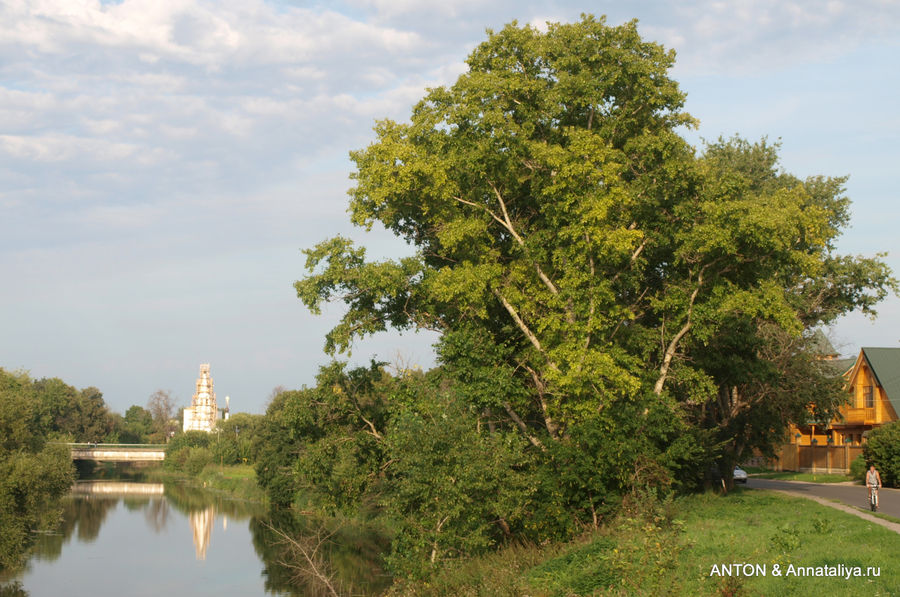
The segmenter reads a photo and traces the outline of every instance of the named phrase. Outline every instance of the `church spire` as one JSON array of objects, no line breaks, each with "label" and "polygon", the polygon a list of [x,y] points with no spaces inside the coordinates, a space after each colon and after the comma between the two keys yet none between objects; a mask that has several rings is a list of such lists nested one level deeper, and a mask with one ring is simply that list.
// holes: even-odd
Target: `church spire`
[{"label": "church spire", "polygon": [[215,427],[217,416],[217,406],[215,394],[213,390],[213,381],[210,375],[210,366],[208,363],[200,365],[200,373],[196,383],[196,391],[192,399],[192,406],[184,409],[184,416],[183,431],[197,430],[211,432]]}]

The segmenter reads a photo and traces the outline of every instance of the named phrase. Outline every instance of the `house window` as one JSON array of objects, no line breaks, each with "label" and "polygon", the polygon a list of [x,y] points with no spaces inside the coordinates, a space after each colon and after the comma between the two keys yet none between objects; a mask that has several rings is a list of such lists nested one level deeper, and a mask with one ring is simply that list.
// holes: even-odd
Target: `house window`
[{"label": "house window", "polygon": [[864,402],[865,408],[874,408],[874,397],[873,386],[864,386]]}]

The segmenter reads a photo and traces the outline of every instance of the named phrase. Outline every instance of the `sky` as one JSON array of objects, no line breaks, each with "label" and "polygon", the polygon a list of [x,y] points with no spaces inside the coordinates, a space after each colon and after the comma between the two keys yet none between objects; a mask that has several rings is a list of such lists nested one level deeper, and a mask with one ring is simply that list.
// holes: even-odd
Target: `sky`
[{"label": "sky", "polygon": [[[900,159],[900,3],[895,0],[577,1],[373,0],[317,1],[199,0],[1,0],[0,5],[0,367],[100,388],[109,407],[121,413],[159,389],[170,390],[180,406],[189,406],[201,363],[209,363],[220,403],[228,394],[233,411],[262,413],[274,387],[314,386],[316,370],[330,359],[322,350],[325,335],[343,312],[339,304],[314,317],[297,298],[292,284],[305,275],[303,250],[339,233],[356,239],[376,258],[405,256],[412,250],[383,230],[353,229],[346,210],[351,166],[347,153],[371,144],[376,119],[404,120],[428,87],[450,84],[465,70],[465,57],[493,30],[515,20],[522,24],[578,21],[580,13],[605,14],[610,25],[637,18],[640,34],[678,52],[672,75],[688,95],[686,108],[701,124],[684,135],[696,146],[724,135],[780,142],[783,170],[799,176],[848,176],[847,193],[853,202],[851,224],[837,243],[839,253],[870,256],[883,251],[895,272],[900,272],[895,172]],[[826,331],[842,355],[853,356],[861,346],[900,347],[900,298],[882,302],[876,321],[851,314]],[[349,361],[364,364],[371,358],[425,369],[434,364],[432,333],[383,333],[356,344]]]}]

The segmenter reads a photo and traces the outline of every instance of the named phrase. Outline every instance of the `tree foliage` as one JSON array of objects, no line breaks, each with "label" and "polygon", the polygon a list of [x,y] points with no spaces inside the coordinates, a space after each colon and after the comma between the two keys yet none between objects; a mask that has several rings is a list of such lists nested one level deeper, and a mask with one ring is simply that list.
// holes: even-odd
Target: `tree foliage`
[{"label": "tree foliage", "polygon": [[254,463],[257,457],[255,437],[262,422],[263,416],[244,413],[235,413],[226,420],[218,420],[215,435],[215,441],[212,447],[215,461],[226,465]]},{"label": "tree foliage", "polygon": [[385,398],[390,391],[391,378],[383,371],[380,363],[372,362],[370,366],[348,370],[339,362],[321,368],[315,388],[282,392],[274,398],[257,435],[257,477],[274,503],[286,504],[302,499],[307,506],[318,506],[332,514],[338,511],[355,512],[384,459],[382,442],[386,419]]},{"label": "tree foliage", "polygon": [[900,482],[900,425],[895,421],[869,431],[863,454],[867,466],[874,465],[879,472],[884,485],[890,487],[897,487]]},{"label": "tree foliage", "polygon": [[36,390],[39,384],[33,383],[27,375],[20,373],[9,373],[0,368],[0,569],[18,567],[34,538],[34,531],[50,528],[56,521],[54,506],[57,499],[69,489],[74,478],[74,470],[66,446],[47,444],[48,424],[42,418],[44,412]]},{"label": "tree foliage", "polygon": [[149,443],[149,438],[153,429],[153,422],[152,415],[150,411],[138,405],[133,405],[127,409],[120,425],[120,441],[124,443]]},{"label": "tree foliage", "polygon": [[[574,24],[549,24],[546,32],[514,23],[490,35],[467,59],[468,69],[452,86],[433,89],[414,107],[409,122],[378,121],[373,144],[350,155],[356,167],[350,205],[352,222],[369,229],[378,222],[415,248],[415,255],[396,260],[368,261],[365,250],[343,237],[329,239],[306,251],[308,276],[294,284],[300,299],[316,314],[328,301],[343,301],[346,313],[325,339],[327,352],[347,352],[355,339],[390,328],[437,330],[441,382],[407,411],[388,403],[389,423],[369,430],[388,461],[382,504],[421,520],[422,528],[402,550],[422,554],[464,550],[463,542],[440,544],[434,531],[442,520],[459,522],[455,531],[489,543],[491,536],[415,494],[416,474],[401,474],[404,462],[417,462],[415,469],[467,479],[461,492],[478,502],[479,483],[428,455],[464,453],[490,484],[494,463],[465,450],[493,452],[503,470],[528,470],[530,491],[519,496],[542,538],[594,522],[637,482],[688,488],[699,483],[711,463],[727,467],[755,448],[769,453],[791,422],[833,414],[842,399],[838,381],[826,371],[807,338],[809,331],[857,308],[866,314],[897,285],[882,259],[837,255],[834,242],[850,218],[843,178],[816,176],[801,180],[779,168],[777,144],[722,138],[696,151],[678,133],[694,119],[683,111],[685,95],[668,75],[675,53],[640,38],[634,21],[614,28],[587,15]],[[334,414],[331,397],[306,389],[295,411],[278,402],[279,424],[305,437],[323,428],[321,412]],[[300,449],[280,454],[296,481],[314,478],[295,463],[305,457]],[[316,461],[334,462],[344,445],[327,433]],[[449,390],[455,398],[441,407],[457,419],[444,424],[427,405]],[[507,462],[498,446],[512,433],[525,445]],[[442,432],[458,424],[468,446],[441,444]],[[367,433],[365,419],[352,418],[344,433]]]},{"label": "tree foliage", "polygon": [[[357,167],[350,203],[353,222],[368,227],[379,222],[418,249],[414,257],[368,263],[363,249],[338,236],[306,252],[310,275],[296,284],[299,297],[315,312],[328,300],[342,299],[349,309],[326,339],[327,350],[347,350],[354,338],[392,327],[440,329],[442,362],[461,370],[472,367],[454,364],[455,344],[477,338],[481,370],[490,366],[507,383],[488,395],[486,407],[505,416],[537,447],[566,436],[576,425],[592,425],[599,413],[641,400],[669,407],[671,422],[703,426],[704,409],[726,394],[739,397],[726,407],[730,419],[765,401],[745,398],[776,367],[766,342],[781,334],[797,339],[806,330],[856,308],[868,313],[895,283],[881,260],[835,255],[833,243],[849,216],[842,178],[813,177],[803,181],[779,171],[776,145],[733,138],[712,143],[699,156],[678,134],[678,127],[694,122],[683,110],[684,95],[668,76],[675,54],[639,38],[634,22],[611,28],[603,20],[585,16],[579,24],[551,24],[546,33],[513,24],[490,36],[468,59],[469,70],[451,87],[433,89],[414,109],[409,123],[379,121],[374,144],[351,155]],[[722,345],[740,349],[722,361]],[[788,392],[778,392],[778,400],[793,401]],[[711,419],[716,428],[729,422]]]},{"label": "tree foliage", "polygon": [[103,399],[101,391],[95,387],[90,387],[79,390],[58,378],[44,378],[33,382],[37,412],[37,423],[44,432],[60,436],[65,436],[80,442],[98,442],[115,440],[116,424],[115,416],[109,411]]}]

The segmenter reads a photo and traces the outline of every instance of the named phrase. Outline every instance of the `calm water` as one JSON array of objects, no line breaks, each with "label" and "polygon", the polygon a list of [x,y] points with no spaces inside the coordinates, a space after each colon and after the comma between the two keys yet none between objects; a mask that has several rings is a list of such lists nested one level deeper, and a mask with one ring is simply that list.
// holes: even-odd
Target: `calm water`
[{"label": "calm water", "polygon": [[215,497],[200,491],[156,484],[110,482],[78,482],[70,496],[63,501],[63,522],[57,533],[41,536],[25,569],[16,574],[0,578],[0,584],[18,581],[30,597],[77,595],[96,597],[129,595],[166,596],[280,595],[284,593],[267,589],[268,574],[262,558],[254,547],[253,524],[263,513],[254,505]]},{"label": "calm water", "polygon": [[[272,515],[256,504],[232,500],[195,488],[173,485],[111,481],[81,481],[62,503],[62,523],[56,532],[39,536],[25,569],[12,574],[0,572],[0,591],[4,596],[55,597],[161,596],[174,597],[285,595],[311,596],[324,594],[320,582],[279,563],[292,560],[272,526],[295,538],[328,536],[328,542],[318,551],[324,559],[317,564],[331,576],[335,585],[350,595],[376,595],[391,583],[378,564],[387,545],[384,539],[362,527],[344,525],[327,529],[328,522],[317,522],[285,512]],[[24,592],[10,590],[18,582]]]}]

